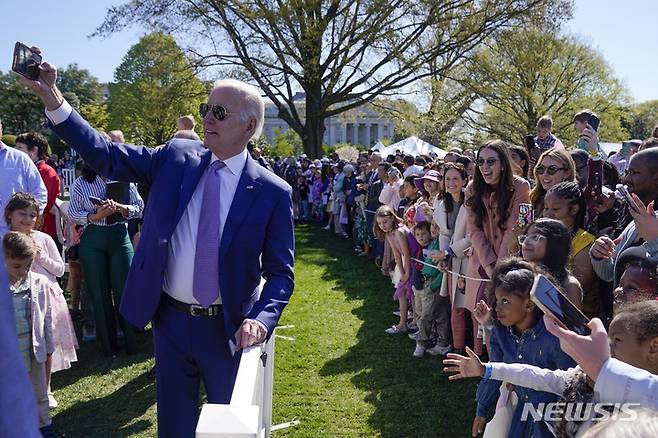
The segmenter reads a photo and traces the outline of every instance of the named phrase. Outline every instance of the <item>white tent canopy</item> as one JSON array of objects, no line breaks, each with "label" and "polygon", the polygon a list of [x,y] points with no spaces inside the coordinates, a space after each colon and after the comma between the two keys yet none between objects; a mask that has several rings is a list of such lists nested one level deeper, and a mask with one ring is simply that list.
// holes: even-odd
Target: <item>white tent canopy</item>
[{"label": "white tent canopy", "polygon": [[388,146],[379,150],[380,154],[385,158],[389,155],[394,154],[397,150],[401,150],[402,152],[413,156],[426,155],[432,153],[436,154],[439,158],[444,158],[447,152],[420,139],[414,136],[412,136],[401,141]]},{"label": "white tent canopy", "polygon": [[371,149],[375,151],[379,151],[385,148],[384,144],[380,141],[378,141]]}]

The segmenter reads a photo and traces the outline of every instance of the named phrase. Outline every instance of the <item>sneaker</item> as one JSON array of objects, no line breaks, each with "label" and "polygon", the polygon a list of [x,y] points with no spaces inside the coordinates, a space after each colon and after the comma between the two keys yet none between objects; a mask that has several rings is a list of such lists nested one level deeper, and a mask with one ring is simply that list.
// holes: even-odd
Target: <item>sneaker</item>
[{"label": "sneaker", "polygon": [[393,335],[394,334],[402,334],[407,333],[408,330],[405,328],[401,329],[397,327],[399,326],[394,325],[385,330],[386,333],[389,334]]},{"label": "sneaker", "polygon": [[416,341],[418,341],[419,337],[419,331],[415,331],[417,332],[412,332],[408,334],[408,337],[413,340]]},{"label": "sneaker", "polygon": [[54,395],[52,392],[48,392],[48,397],[49,409],[53,409],[57,407],[58,407],[58,403],[56,399],[55,400]]},{"label": "sneaker", "polygon": [[452,346],[450,345],[443,347],[442,347],[438,344],[433,347],[427,350],[427,352],[433,356],[445,355],[450,352],[452,351]]},{"label": "sneaker", "polygon": [[415,357],[420,358],[424,356],[426,349],[420,345],[418,344],[417,343],[415,349],[413,353],[413,357]]},{"label": "sneaker", "polygon": [[397,310],[393,312],[393,316],[394,315],[399,317],[400,316],[400,312],[401,311]]},{"label": "sneaker", "polygon": [[331,228],[331,226],[329,225],[326,226],[321,228],[324,230],[330,230]]}]

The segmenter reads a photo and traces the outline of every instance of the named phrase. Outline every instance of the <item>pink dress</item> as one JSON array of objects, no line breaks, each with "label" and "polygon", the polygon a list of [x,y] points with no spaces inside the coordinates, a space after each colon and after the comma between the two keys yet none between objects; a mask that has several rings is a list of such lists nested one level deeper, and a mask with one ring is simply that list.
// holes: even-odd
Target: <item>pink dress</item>
[{"label": "pink dress", "polygon": [[53,341],[55,349],[52,355],[52,372],[70,368],[72,362],[77,361],[76,351],[78,344],[74,328],[63,292],[57,281],[57,277],[64,275],[65,265],[52,238],[48,235],[39,231],[32,231],[31,235],[40,250],[40,254],[36,256],[30,271],[45,275],[52,284],[50,298],[53,326]]}]

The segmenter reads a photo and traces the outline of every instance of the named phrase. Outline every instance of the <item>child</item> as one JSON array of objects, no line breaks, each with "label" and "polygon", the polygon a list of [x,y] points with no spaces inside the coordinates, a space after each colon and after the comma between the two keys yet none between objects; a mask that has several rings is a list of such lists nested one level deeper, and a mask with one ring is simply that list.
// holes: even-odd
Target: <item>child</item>
[{"label": "child", "polygon": [[[469,357],[450,354],[448,359],[444,360],[444,364],[449,365],[444,371],[459,373],[450,377],[450,381],[466,377],[484,376],[485,379],[504,380],[515,385],[520,385],[540,391],[547,391],[562,396],[562,402],[575,405],[577,411],[579,403],[614,402],[614,400],[599,400],[593,389],[593,381],[578,367],[570,368],[566,370],[547,370],[540,367],[523,364],[497,363],[482,364],[477,356],[469,350]],[[658,375],[658,301],[643,301],[624,307],[617,313],[610,326],[609,333],[611,356],[626,363]],[[561,437],[581,436],[592,424],[594,418],[591,414],[593,410],[589,410],[590,416],[584,415],[582,421],[561,421],[555,424],[556,436]],[[588,412],[587,407],[580,407],[580,414]],[[566,406],[565,411],[571,410]]]},{"label": "child", "polygon": [[538,264],[556,279],[564,289],[567,296],[578,308],[582,308],[582,290],[577,279],[568,272],[567,267],[570,252],[571,236],[565,225],[554,219],[540,218],[527,229],[526,233],[518,238],[524,260]]},{"label": "child", "polygon": [[391,207],[384,205],[377,209],[375,216],[375,222],[373,225],[373,230],[375,237],[379,240],[386,241],[390,247],[396,264],[394,277],[399,276],[399,281],[395,282],[396,288],[393,299],[399,301],[400,307],[400,317],[398,324],[386,329],[386,333],[390,334],[405,333],[409,330],[407,323],[407,312],[409,309],[409,303],[414,300],[413,291],[411,285],[411,265],[410,254],[416,252],[417,243],[410,230],[402,224],[402,219],[396,215]]},{"label": "child", "polygon": [[307,222],[310,218],[310,207],[309,198],[310,188],[306,177],[302,175],[298,177],[298,187],[300,194],[300,204],[301,216],[300,220],[303,222]]},{"label": "child", "polygon": [[43,436],[53,436],[52,421],[49,415],[48,387],[46,373],[46,360],[54,351],[51,306],[50,300],[52,283],[43,275],[30,271],[31,264],[37,255],[37,251],[33,239],[26,234],[10,231],[3,236],[3,248],[5,264],[13,300],[19,346],[27,368],[33,388],[38,407],[39,427]]},{"label": "child", "polygon": [[543,217],[559,220],[568,228],[571,234],[571,256],[568,266],[579,282],[585,294],[583,298],[583,311],[588,317],[598,316],[601,312],[601,308],[599,292],[599,283],[593,269],[589,251],[596,238],[584,230],[585,224],[585,218],[587,210],[585,198],[576,182],[562,182],[552,187],[546,194],[544,204]]},{"label": "child", "polygon": [[625,256],[621,255],[618,265],[623,267],[619,287],[615,290],[614,297],[614,306],[616,310],[621,306],[639,301],[654,300],[658,299],[658,276],[656,264],[644,259],[631,256]]},{"label": "child", "polygon": [[[415,309],[419,329],[416,341],[416,347],[413,354],[414,357],[423,357],[426,351],[432,355],[446,354],[450,347],[450,336],[448,324],[449,316],[449,308],[446,304],[447,297],[441,297],[439,292],[443,278],[442,272],[431,266],[413,263],[413,286]],[[433,264],[429,254],[439,249],[438,232],[435,225],[425,221],[418,221],[413,230],[414,237],[418,243],[418,248],[413,257],[426,263]],[[436,345],[430,349],[430,342],[435,326],[438,330],[438,336]],[[431,227],[435,227],[435,232],[432,236]]]},{"label": "child", "polygon": [[[521,259],[512,257],[499,263],[494,270],[488,298],[488,303],[493,303],[491,315],[494,322],[489,343],[489,356],[491,361],[511,363],[523,363],[549,369],[566,369],[574,365],[573,361],[561,351],[559,341],[545,329],[541,312],[530,299],[530,293],[537,270],[534,265]],[[532,417],[525,421],[521,421],[524,402],[529,402],[537,407],[538,403],[546,403],[558,401],[555,395],[521,386],[515,385],[513,389],[520,401],[515,409],[508,436],[513,437],[527,436],[546,437],[552,436],[543,422],[533,422]],[[498,397],[501,381],[495,380],[483,379],[477,390],[477,411],[472,430],[474,437],[485,429],[486,418]]]},{"label": "child", "polygon": [[52,408],[56,407],[57,403],[50,390],[51,373],[70,368],[72,362],[77,361],[76,351],[78,344],[65,297],[57,281],[57,277],[64,275],[65,266],[54,242],[50,236],[34,229],[38,219],[38,205],[36,200],[30,193],[18,192],[11,197],[5,208],[5,219],[11,230],[31,236],[35,243],[36,255],[30,271],[44,275],[51,284],[49,289],[52,294],[49,298],[52,309],[53,343],[55,350],[46,363],[46,373],[50,406]]}]

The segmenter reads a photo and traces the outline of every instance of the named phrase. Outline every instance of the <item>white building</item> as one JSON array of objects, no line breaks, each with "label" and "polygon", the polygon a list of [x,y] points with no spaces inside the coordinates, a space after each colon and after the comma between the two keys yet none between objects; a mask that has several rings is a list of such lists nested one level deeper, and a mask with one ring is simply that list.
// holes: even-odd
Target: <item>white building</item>
[{"label": "white building", "polygon": [[[374,145],[377,141],[387,138],[392,139],[394,132],[394,124],[393,120],[380,113],[370,105],[363,106],[329,118],[325,120],[326,129],[324,136],[323,143],[329,146],[339,143],[350,143],[354,145],[358,144],[368,147]],[[275,138],[275,130],[279,129],[284,134],[290,127],[284,120],[278,117],[278,108],[270,101],[266,99],[263,134],[270,143]],[[303,116],[304,112],[305,97],[303,93],[297,93],[294,100],[298,112]]]}]

